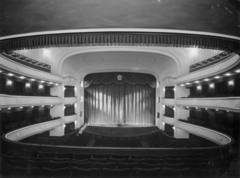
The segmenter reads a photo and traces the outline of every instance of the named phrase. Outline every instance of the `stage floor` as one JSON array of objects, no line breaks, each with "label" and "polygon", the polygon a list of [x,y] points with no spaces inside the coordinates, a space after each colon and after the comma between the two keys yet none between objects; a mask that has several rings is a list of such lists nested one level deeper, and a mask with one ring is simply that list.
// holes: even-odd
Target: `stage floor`
[{"label": "stage floor", "polygon": [[104,126],[100,125],[86,125],[85,129],[82,131],[85,132],[90,133],[96,135],[114,137],[126,137],[139,136],[149,134],[160,130],[159,129],[157,126],[151,126],[127,125],[123,125],[119,126],[115,125]]}]

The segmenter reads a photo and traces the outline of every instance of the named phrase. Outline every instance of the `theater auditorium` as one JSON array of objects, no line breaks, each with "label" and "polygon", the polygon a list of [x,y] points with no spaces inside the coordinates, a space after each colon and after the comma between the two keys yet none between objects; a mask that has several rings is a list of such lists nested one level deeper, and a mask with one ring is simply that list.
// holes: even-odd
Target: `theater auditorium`
[{"label": "theater auditorium", "polygon": [[240,177],[240,145],[240,19],[240,0],[234,0],[110,0],[73,0],[69,1],[59,0],[0,0],[0,7],[0,166],[0,177],[41,177],[45,178],[98,177],[110,177],[149,178],[153,177],[170,178],[180,177],[203,178],[231,178]]}]

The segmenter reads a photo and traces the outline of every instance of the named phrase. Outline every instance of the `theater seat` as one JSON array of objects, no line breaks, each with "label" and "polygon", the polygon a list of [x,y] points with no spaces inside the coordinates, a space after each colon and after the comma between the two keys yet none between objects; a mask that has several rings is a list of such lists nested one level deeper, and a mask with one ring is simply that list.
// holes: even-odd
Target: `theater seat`
[{"label": "theater seat", "polygon": [[139,168],[153,169],[154,168],[162,168],[163,166],[163,164],[161,163],[156,164],[142,163]]},{"label": "theater seat", "polygon": [[56,169],[54,169],[43,167],[42,170],[42,172],[45,177],[49,177],[53,178],[58,177],[63,177],[61,178],[65,177],[63,178],[67,177],[66,178],[71,176],[71,173],[68,167]]},{"label": "theater seat", "polygon": [[144,160],[144,163],[155,164],[163,163],[164,161],[164,159],[149,159],[151,158]]},{"label": "theater seat", "polygon": [[94,159],[100,159],[98,158],[102,159],[100,158],[105,158],[109,159],[111,155],[109,154],[93,154],[92,157]]},{"label": "theater seat", "polygon": [[163,168],[161,172],[161,178],[169,178],[176,177],[180,177],[180,175],[178,169],[167,168]]},{"label": "theater seat", "polygon": [[183,160],[179,158],[173,159],[175,158],[169,158],[165,159],[165,162],[164,163],[176,164],[184,162],[183,161]]},{"label": "theater seat", "polygon": [[185,168],[186,167],[184,163],[176,164],[164,163],[163,169],[164,168],[169,168],[178,169]]},{"label": "theater seat", "polygon": [[84,168],[92,168],[93,165],[92,162],[89,161],[85,162],[76,162],[72,161],[71,163],[71,167]]},{"label": "theater seat", "polygon": [[73,159],[78,160],[84,160],[89,159],[93,156],[90,154],[73,154]]},{"label": "theater seat", "polygon": [[116,168],[116,164],[114,163],[108,163],[94,162],[92,167],[94,168],[98,168],[101,169],[106,168],[115,169]]},{"label": "theater seat", "polygon": [[194,178],[209,178],[210,177],[209,170],[207,169],[192,169],[191,172],[191,176],[189,177]]},{"label": "theater seat", "polygon": [[79,177],[77,178],[85,177],[83,178],[90,177],[100,177],[101,175],[100,169],[96,168],[92,168],[86,169],[82,168],[72,167],[72,177]]},{"label": "theater seat", "polygon": [[41,168],[37,167],[33,167],[33,168],[28,169],[28,171],[26,175],[26,176],[30,178],[37,177],[42,177],[42,172]]},{"label": "theater seat", "polygon": [[136,162],[130,163],[120,162],[118,163],[117,164],[117,168],[119,169],[123,169],[128,168],[132,169],[136,167],[139,167],[140,165],[140,163]]},{"label": "theater seat", "polygon": [[146,159],[150,157],[147,155],[131,155],[131,159]]},{"label": "theater seat", "polygon": [[155,177],[160,177],[161,173],[161,168],[143,169],[145,168],[134,168],[132,172],[133,172],[133,176],[136,177],[145,177],[149,178],[152,177],[150,178]]},{"label": "theater seat", "polygon": [[40,152],[42,151],[38,152],[38,156],[36,157],[43,158],[54,158],[55,156],[55,152]]},{"label": "theater seat", "polygon": [[131,170],[130,168],[120,169],[113,169],[103,168],[102,171],[102,176],[105,177],[113,177],[111,178],[116,177],[131,177]]},{"label": "theater seat", "polygon": [[130,155],[122,155],[112,154],[110,158],[117,159],[126,159],[130,158]]},{"label": "theater seat", "polygon": [[59,159],[66,158],[72,159],[73,158],[73,154],[71,153],[56,153],[55,156],[55,158],[61,158]]},{"label": "theater seat", "polygon": [[68,161],[62,162],[58,162],[50,161],[48,165],[47,167],[46,165],[46,167],[54,169],[68,167],[70,167],[70,163]]}]

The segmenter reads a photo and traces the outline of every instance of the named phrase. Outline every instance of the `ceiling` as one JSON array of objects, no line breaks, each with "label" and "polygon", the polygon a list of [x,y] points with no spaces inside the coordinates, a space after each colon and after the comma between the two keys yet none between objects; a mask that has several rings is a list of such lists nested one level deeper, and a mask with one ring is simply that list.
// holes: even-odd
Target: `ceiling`
[{"label": "ceiling", "polygon": [[34,32],[39,32],[57,30],[78,29],[101,28],[144,28],[188,30],[210,32],[219,33],[237,36],[240,36],[240,10],[239,5],[240,0],[113,0],[109,1],[105,0],[72,0],[68,1],[64,0],[39,0],[35,1],[31,0],[0,0],[0,37],[11,35]]}]

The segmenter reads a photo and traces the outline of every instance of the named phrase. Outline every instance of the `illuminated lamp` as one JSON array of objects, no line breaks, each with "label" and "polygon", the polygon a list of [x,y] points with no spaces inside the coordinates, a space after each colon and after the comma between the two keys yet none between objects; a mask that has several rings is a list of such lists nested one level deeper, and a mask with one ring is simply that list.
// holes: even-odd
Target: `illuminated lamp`
[{"label": "illuminated lamp", "polygon": [[203,88],[201,86],[197,86],[198,91],[199,90]]},{"label": "illuminated lamp", "polygon": [[15,74],[9,73],[8,74],[9,76],[13,76]]},{"label": "illuminated lamp", "polygon": [[42,80],[43,81],[39,81],[42,83],[46,82]]},{"label": "illuminated lamp", "polygon": [[240,73],[240,69],[238,69],[234,72]]},{"label": "illuminated lamp", "polygon": [[232,74],[230,73],[226,73],[225,76],[230,76]]},{"label": "illuminated lamp", "polygon": [[30,87],[30,83],[26,83],[26,87]]},{"label": "illuminated lamp", "polygon": [[207,78],[205,79],[203,80],[205,81],[209,81],[209,79]]},{"label": "illuminated lamp", "polygon": [[199,83],[199,81],[195,81],[195,83]]},{"label": "illuminated lamp", "polygon": [[216,76],[213,78],[218,79],[220,78],[220,76]]},{"label": "illuminated lamp", "polygon": [[18,77],[21,79],[25,79],[25,77],[23,76]]},{"label": "illuminated lamp", "polygon": [[7,85],[12,85],[12,81],[11,80],[7,80]]},{"label": "illuminated lamp", "polygon": [[214,83],[210,84],[210,88],[214,88],[214,84],[212,84]]},{"label": "illuminated lamp", "polygon": [[234,85],[234,81],[232,80],[230,81],[228,81],[229,86],[230,85]]},{"label": "illuminated lamp", "polygon": [[43,88],[43,85],[39,85],[39,88]]},{"label": "illuminated lamp", "polygon": [[31,81],[35,81],[35,79],[31,79]]}]

